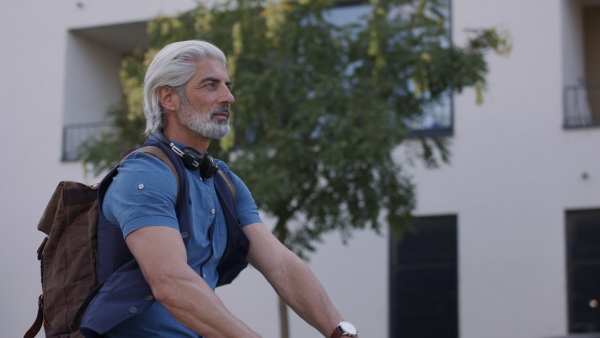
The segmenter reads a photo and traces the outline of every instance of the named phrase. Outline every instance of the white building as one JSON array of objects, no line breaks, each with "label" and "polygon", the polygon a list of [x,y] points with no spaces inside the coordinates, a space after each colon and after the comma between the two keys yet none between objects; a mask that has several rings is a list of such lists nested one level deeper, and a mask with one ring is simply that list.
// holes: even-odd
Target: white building
[{"label": "white building", "polygon": [[[475,105],[475,93],[470,89],[455,97],[450,163],[434,171],[412,166],[418,194],[417,214],[424,230],[420,239],[434,244],[443,243],[454,259],[434,266],[435,258],[419,267],[442,266],[448,273],[444,279],[414,277],[427,283],[410,284],[410,274],[395,274],[397,267],[412,268],[386,236],[358,232],[344,248],[336,236],[328,236],[309,263],[344,316],[357,325],[363,338],[396,337],[396,323],[417,323],[426,333],[430,327],[457,327],[461,338],[535,338],[565,335],[571,332],[600,332],[600,253],[600,179],[600,128],[572,128],[600,122],[600,88],[588,85],[585,90],[571,90],[571,85],[600,83],[600,0],[452,0],[453,40],[459,44],[465,39],[464,28],[494,27],[509,30],[515,47],[509,57],[489,55],[488,88],[483,105]],[[3,105],[0,131],[5,143],[1,172],[0,244],[0,337],[20,337],[34,321],[41,286],[36,251],[44,236],[35,227],[52,192],[59,180],[77,180],[95,184],[98,178],[85,176],[79,163],[63,161],[63,125],[100,121],[109,103],[117,102],[121,96],[117,73],[122,55],[144,39],[144,22],[160,13],[171,14],[195,7],[195,0],[81,0],[70,1],[4,0],[0,2],[0,27],[3,32],[0,60],[0,95]],[[256,271],[248,268],[234,284],[217,291],[229,308],[264,337],[277,337],[279,332],[275,293]],[[403,290],[411,290],[418,304],[440,304],[437,291],[449,296],[449,308],[425,309],[429,317],[418,318],[420,309],[397,304],[411,304]],[[291,324],[292,337],[318,337],[318,333],[293,314]],[[565,113],[580,112],[579,119],[566,121]],[[398,150],[400,160],[409,146]],[[435,298],[431,303],[424,301],[423,295]],[[448,337],[458,336],[448,329]]]}]

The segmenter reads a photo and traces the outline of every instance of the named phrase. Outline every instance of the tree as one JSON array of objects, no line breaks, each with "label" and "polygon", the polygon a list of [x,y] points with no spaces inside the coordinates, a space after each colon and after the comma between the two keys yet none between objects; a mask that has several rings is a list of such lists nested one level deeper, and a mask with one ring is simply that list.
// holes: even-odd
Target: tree
[{"label": "tree", "polygon": [[[474,86],[480,95],[484,89],[487,70],[484,55],[491,50],[504,54],[510,49],[507,40],[493,29],[471,31],[471,39],[462,47],[450,44],[445,0],[371,0],[367,15],[352,24],[336,25],[328,20],[327,11],[340,1],[315,0],[247,1],[225,1],[211,8],[201,6],[174,17],[159,17],[149,23],[150,48],[126,58],[120,74],[127,102],[121,110],[113,111],[116,127],[100,140],[86,144],[84,161],[92,165],[97,173],[111,166],[123,149],[143,143],[142,129],[133,131],[130,126],[138,126],[143,119],[141,96],[144,70],[160,47],[172,42],[189,39],[201,39],[213,42],[226,53],[236,101],[233,106],[233,133],[219,142],[213,142],[208,152],[224,160],[249,186],[259,208],[275,220],[274,234],[287,246],[305,259],[325,233],[338,231],[346,241],[354,230],[367,228],[379,233],[386,223],[395,235],[401,234],[415,204],[414,185],[391,153],[410,134],[410,126],[421,119],[430,105],[438,103],[446,95]],[[442,138],[421,138],[422,151],[419,157],[432,167],[449,159],[449,152]],[[281,305],[282,337],[288,337],[286,306]],[[123,146],[111,154],[102,150],[111,143],[122,141]]]}]

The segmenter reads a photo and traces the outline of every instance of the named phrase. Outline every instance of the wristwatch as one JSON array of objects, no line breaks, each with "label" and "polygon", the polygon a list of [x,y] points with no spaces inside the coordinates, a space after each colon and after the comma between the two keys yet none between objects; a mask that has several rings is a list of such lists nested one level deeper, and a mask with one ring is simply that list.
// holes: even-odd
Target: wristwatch
[{"label": "wristwatch", "polygon": [[354,325],[346,321],[341,321],[337,326],[331,336],[331,338],[350,337],[357,337],[358,333],[358,332]]}]

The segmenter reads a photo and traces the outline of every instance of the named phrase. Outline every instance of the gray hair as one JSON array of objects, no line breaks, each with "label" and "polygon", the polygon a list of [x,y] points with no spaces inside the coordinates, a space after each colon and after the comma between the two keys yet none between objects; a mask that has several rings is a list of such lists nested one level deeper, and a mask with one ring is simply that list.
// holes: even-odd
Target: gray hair
[{"label": "gray hair", "polygon": [[169,86],[178,93],[182,100],[186,100],[185,95],[185,85],[196,73],[196,62],[205,59],[215,59],[220,61],[227,67],[226,57],[223,52],[214,45],[208,42],[199,40],[191,40],[172,43],[166,46],[158,52],[149,66],[145,76],[144,85],[144,112],[146,119],[146,128],[145,132],[148,136],[153,135],[164,128],[165,116],[165,112],[159,101],[157,93],[158,89],[163,86]]}]

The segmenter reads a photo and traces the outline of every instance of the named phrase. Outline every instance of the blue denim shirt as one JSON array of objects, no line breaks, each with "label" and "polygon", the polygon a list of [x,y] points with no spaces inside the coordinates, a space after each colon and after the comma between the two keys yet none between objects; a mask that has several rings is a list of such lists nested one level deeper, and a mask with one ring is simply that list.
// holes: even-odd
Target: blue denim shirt
[{"label": "blue denim shirt", "polygon": [[[175,208],[178,187],[172,172],[162,161],[142,152],[134,152],[121,163],[118,173],[109,187],[102,206],[103,213],[112,224],[121,228],[125,237],[132,232],[143,227],[160,225],[179,229]],[[189,242],[186,248],[189,266],[214,290],[217,284],[218,276],[216,268],[225,248],[227,237],[225,221],[221,207],[215,191],[212,178],[200,180],[197,172],[186,170],[190,187],[190,225]],[[188,337],[198,337],[198,335],[177,322],[160,302],[154,302],[151,306],[138,315],[117,326],[107,333],[106,337],[163,337],[167,336]],[[230,178],[236,189],[236,211],[242,227],[254,223],[262,222],[259,216],[253,199],[246,185],[228,169],[224,162],[215,160],[220,169]]]}]

